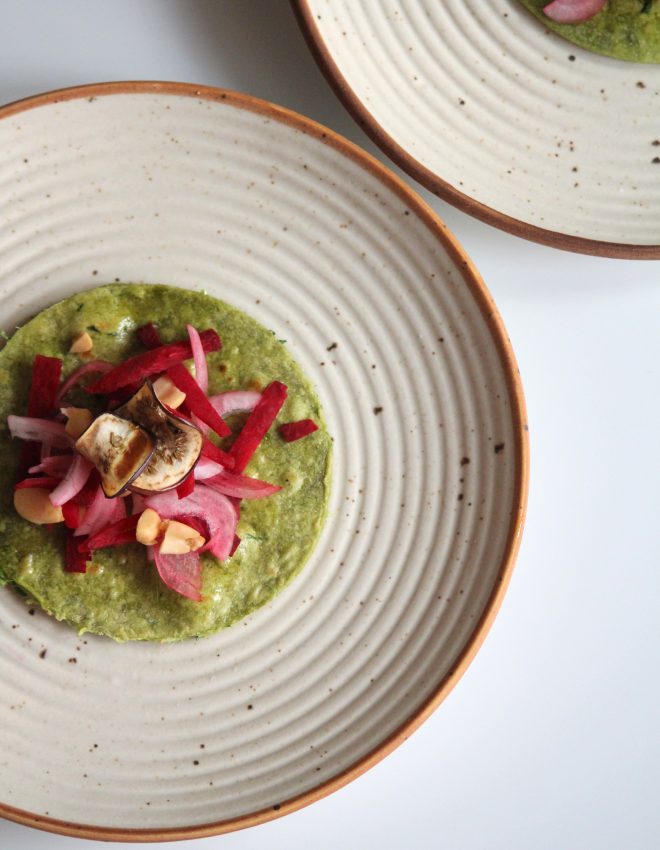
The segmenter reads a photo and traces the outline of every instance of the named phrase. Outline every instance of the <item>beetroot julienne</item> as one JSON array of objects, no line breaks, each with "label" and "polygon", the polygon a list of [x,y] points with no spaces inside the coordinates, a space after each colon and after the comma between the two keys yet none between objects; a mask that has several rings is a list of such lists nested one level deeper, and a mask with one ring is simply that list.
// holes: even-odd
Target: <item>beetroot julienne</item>
[{"label": "beetroot julienne", "polygon": [[255,452],[278,414],[287,396],[287,386],[277,381],[273,381],[264,391],[259,401],[251,413],[229,452],[234,459],[233,472],[242,473]]},{"label": "beetroot julienne", "polygon": [[177,387],[186,394],[186,405],[190,412],[211,428],[221,437],[226,437],[232,434],[230,429],[216,411],[200,388],[197,382],[182,364],[178,363],[167,370],[167,374]]},{"label": "beetroot julienne", "polygon": [[[129,384],[143,380],[155,374],[166,371],[171,367],[193,357],[189,340],[161,346],[130,358],[117,366],[101,378],[86,388],[88,392],[96,394],[108,394]],[[206,330],[199,334],[205,353],[217,351],[221,348],[221,342],[216,330]]]},{"label": "beetroot julienne", "polygon": [[279,426],[279,432],[283,440],[287,442],[291,442],[296,441],[318,430],[318,427],[314,421],[310,419],[306,419],[293,422],[285,423]]},{"label": "beetroot julienne", "polygon": [[102,529],[91,536],[81,545],[84,549],[92,551],[92,550],[114,546],[135,542],[135,532],[139,518],[138,514],[122,518]]}]

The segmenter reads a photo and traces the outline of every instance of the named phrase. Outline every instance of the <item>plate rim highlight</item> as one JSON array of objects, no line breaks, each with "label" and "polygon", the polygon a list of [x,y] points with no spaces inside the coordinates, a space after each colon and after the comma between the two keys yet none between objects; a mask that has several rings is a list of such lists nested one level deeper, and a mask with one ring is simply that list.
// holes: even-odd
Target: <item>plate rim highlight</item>
[{"label": "plate rim highlight", "polygon": [[237,817],[203,824],[141,829],[106,827],[43,816],[0,802],[0,817],[31,827],[74,837],[111,841],[160,842],[208,837],[257,825],[300,809],[336,791],[371,768],[402,743],[429,717],[451,691],[468,667],[482,644],[499,610],[509,583],[520,544],[526,511],[529,479],[529,444],[526,411],[521,379],[511,344],[494,302],[482,278],[463,248],[441,219],[412,188],[371,155],[329,128],[293,111],[249,95],[215,87],[188,83],[149,81],[117,81],[64,88],[29,97],[0,107],[0,120],[37,108],[76,99],[132,94],[182,96],[219,102],[266,116],[327,144],[365,169],[401,198],[441,244],[451,258],[479,308],[497,349],[505,377],[511,410],[516,474],[513,504],[506,543],[496,581],[483,611],[451,670],[437,685],[430,696],[393,732],[368,753],[343,771],[309,790],[274,806]]}]

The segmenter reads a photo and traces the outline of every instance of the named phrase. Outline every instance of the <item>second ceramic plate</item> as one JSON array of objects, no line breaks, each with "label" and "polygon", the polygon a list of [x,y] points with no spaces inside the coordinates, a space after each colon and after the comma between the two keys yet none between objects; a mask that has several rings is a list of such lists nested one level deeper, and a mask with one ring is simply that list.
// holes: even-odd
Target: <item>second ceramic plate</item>
[{"label": "second ceramic plate", "polygon": [[371,137],[406,171],[438,195],[480,219],[525,238],[566,249],[605,256],[660,258],[660,66],[633,64],[591,54],[551,33],[517,0],[382,0],[294,0],[300,21],[318,61],[344,103]]}]

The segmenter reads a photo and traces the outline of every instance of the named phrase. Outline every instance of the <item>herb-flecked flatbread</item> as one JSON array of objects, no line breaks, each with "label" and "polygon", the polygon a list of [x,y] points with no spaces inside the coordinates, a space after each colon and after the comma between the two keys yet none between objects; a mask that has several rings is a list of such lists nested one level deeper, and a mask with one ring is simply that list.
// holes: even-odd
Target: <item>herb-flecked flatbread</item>
[{"label": "herb-flecked flatbread", "polygon": [[[207,295],[168,286],[139,284],[105,285],[71,297],[44,310],[16,332],[0,352],[0,578],[9,585],[0,592],[10,593],[14,584],[48,612],[79,630],[106,635],[117,640],[173,641],[212,633],[232,624],[271,599],[301,570],[316,544],[325,519],[329,493],[331,442],[313,386],[287,351],[286,343],[245,313]],[[202,602],[184,598],[163,584],[143,545],[133,543],[94,551],[92,563],[84,574],[64,570],[64,524],[46,526],[29,523],[15,512],[13,498],[22,442],[12,438],[6,425],[9,414],[25,415],[34,355],[62,358],[64,378],[80,365],[80,355],[68,353],[72,339],[86,331],[93,338],[93,356],[116,364],[143,350],[134,331],[149,322],[156,324],[164,343],[186,338],[186,324],[218,331],[223,349],[208,355],[209,394],[244,389],[261,390],[274,380],[288,386],[288,399],[244,473],[283,488],[269,498],[242,502],[238,531],[241,542],[234,554],[223,563],[208,553],[202,555]],[[310,418],[319,429],[296,442],[285,442],[276,424]],[[83,388],[76,388],[69,403],[90,405],[90,398]],[[229,424],[240,430],[241,420]]]}]

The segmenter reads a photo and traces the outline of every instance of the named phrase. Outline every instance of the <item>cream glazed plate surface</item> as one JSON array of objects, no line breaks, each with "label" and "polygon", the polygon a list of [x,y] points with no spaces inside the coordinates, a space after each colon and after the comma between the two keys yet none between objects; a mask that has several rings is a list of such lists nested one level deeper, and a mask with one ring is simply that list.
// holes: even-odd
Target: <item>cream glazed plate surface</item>
[{"label": "cream glazed plate surface", "polygon": [[83,635],[27,606],[10,588],[0,589],[0,814],[31,825],[80,836],[121,840],[192,838],[246,826],[289,812],[343,785],[387,754],[430,714],[465,670],[493,620],[509,578],[521,531],[527,487],[527,443],[522,392],[509,343],[487,290],[455,240],[419,198],[373,159],[330,131],[283,109],[238,94],[177,84],[121,83],[57,92],[0,109],[0,315],[6,332],[63,296],[112,280],[158,282],[207,291],[261,320],[282,339],[316,384],[335,443],[330,515],[318,548],[303,572],[273,602],[217,636],[170,645],[127,643]]},{"label": "cream glazed plate surface", "polygon": [[517,0],[293,0],[306,36],[325,74],[353,116],[392,159],[427,188],[472,215],[517,235],[561,248],[604,256],[660,258],[660,66],[619,61],[590,53],[552,33]]}]

